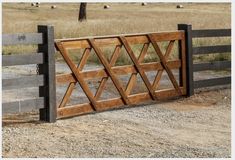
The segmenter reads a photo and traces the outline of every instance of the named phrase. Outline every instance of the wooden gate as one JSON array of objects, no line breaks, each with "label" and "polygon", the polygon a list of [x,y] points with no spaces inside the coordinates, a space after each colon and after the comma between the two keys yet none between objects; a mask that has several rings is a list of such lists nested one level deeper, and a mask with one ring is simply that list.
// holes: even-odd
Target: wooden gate
[{"label": "wooden gate", "polygon": [[[56,40],[55,44],[60,53],[72,72],[71,74],[65,74],[57,75],[56,78],[57,83],[70,83],[57,109],[57,118],[67,117],[89,113],[96,111],[101,111],[119,107],[125,105],[129,106],[152,100],[157,100],[166,99],[178,96],[186,95],[186,79],[185,44],[185,40],[184,31],[178,31],[174,32],[150,33],[130,35],[123,35],[100,37]],[[65,106],[69,100],[76,83],[78,83],[89,100],[89,103],[78,104],[69,106]],[[107,81],[110,78],[121,97],[104,100],[99,100],[100,96],[104,89]],[[103,69],[95,70],[83,71],[83,69],[91,52],[93,50],[104,67]],[[125,48],[126,52],[134,65],[114,66],[120,54],[121,46]],[[164,70],[166,72],[173,86],[173,88],[161,90],[157,90],[157,89]],[[141,77],[148,91],[135,94],[131,94],[132,89],[136,86],[137,73]],[[157,62],[144,63],[145,56],[150,45],[152,45],[155,53],[159,57],[159,61]],[[69,51],[75,49],[84,49],[82,57],[78,66],[74,63],[68,53]],[[96,79],[101,77],[102,79],[95,94],[92,93],[86,81],[88,79]],[[100,48],[108,46],[115,46],[115,49],[110,59],[108,59]],[[178,44],[179,57],[177,60],[169,60],[170,55],[173,54],[173,47],[176,41]],[[125,88],[122,83],[118,78],[119,75],[132,74]],[[143,44],[143,47],[139,56],[136,56],[131,46],[136,44]],[[147,71],[156,71],[156,76],[152,84],[149,80],[146,74]],[[158,42],[168,43],[164,54],[158,44]],[[172,69],[179,69],[179,80],[177,81],[175,76],[172,71]]]}]

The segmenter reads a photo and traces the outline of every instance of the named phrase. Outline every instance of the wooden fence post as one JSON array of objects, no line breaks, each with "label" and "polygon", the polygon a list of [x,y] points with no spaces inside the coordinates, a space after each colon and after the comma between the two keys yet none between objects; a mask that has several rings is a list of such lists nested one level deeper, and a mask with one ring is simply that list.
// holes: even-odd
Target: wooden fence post
[{"label": "wooden fence post", "polygon": [[44,86],[39,87],[39,95],[40,97],[44,97],[44,108],[40,110],[40,120],[50,122],[55,122],[56,120],[57,113],[56,100],[56,94],[55,73],[55,60],[54,53],[55,55],[54,44],[54,28],[53,26],[49,26],[39,25],[38,27],[38,31],[39,33],[43,33],[43,44],[39,44],[38,47],[38,52],[42,52],[43,54],[44,63],[39,65],[39,74],[43,74],[44,76]]},{"label": "wooden fence post", "polygon": [[186,53],[186,74],[187,80],[186,78],[187,86],[187,96],[192,96],[194,93],[194,88],[193,71],[193,63],[192,46],[192,26],[187,24],[178,24],[178,30],[184,30],[185,32],[185,37]]}]

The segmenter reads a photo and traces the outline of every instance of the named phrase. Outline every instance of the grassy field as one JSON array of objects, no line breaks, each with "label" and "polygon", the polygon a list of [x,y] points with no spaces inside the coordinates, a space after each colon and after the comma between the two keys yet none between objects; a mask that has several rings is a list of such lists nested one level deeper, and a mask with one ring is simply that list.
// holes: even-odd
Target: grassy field
[{"label": "grassy field", "polygon": [[[89,3],[87,9],[87,21],[83,22],[78,22],[78,17],[79,3],[55,3],[51,4],[45,3],[40,5],[40,8],[35,7],[31,7],[30,3],[3,3],[3,33],[36,32],[38,24],[49,24],[55,27],[55,39],[90,36],[107,35],[130,33],[157,32],[164,31],[170,31],[177,30],[177,24],[182,23],[192,24],[194,29],[225,28],[231,28],[231,3],[210,3],[201,4],[199,3],[185,3],[183,9],[176,9],[176,3],[150,3],[146,6],[143,6],[139,3],[105,3],[111,6],[110,9],[103,9],[104,3]],[[193,42],[195,46],[218,44],[230,44],[230,38],[209,38],[205,40],[198,39]],[[12,47],[3,47],[3,54],[12,54],[16,52],[31,52],[37,48],[34,46],[16,46]],[[199,60],[230,59],[231,55],[220,56],[222,55],[211,55],[208,57],[198,57]],[[56,5],[57,9],[50,9],[51,5]],[[72,54],[75,59],[79,59],[79,56],[77,57]],[[125,55],[121,60],[125,62]],[[96,58],[90,61],[97,62]],[[150,55],[149,59],[153,59]],[[177,52],[177,47],[174,51]],[[164,43],[163,47],[167,45]]]}]

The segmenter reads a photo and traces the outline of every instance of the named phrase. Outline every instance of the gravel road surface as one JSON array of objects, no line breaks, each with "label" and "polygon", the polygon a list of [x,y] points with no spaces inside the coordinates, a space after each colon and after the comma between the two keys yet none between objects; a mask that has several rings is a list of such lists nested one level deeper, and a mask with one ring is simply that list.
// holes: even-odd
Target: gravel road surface
[{"label": "gravel road surface", "polygon": [[218,88],[216,90],[200,91],[190,98],[182,98],[171,101],[163,102],[158,102],[154,104],[142,105],[138,107],[109,111],[60,120],[53,124],[38,122],[38,113],[33,113],[18,115],[10,115],[3,117],[3,157],[150,157],[154,158],[161,157],[211,157],[231,157],[231,90]]}]

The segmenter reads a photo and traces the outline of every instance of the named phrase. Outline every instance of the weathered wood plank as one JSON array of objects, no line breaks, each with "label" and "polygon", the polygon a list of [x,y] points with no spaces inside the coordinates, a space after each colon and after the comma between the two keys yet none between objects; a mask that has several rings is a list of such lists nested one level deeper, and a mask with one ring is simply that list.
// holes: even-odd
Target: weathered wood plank
[{"label": "weathered wood plank", "polygon": [[43,62],[43,53],[32,53],[34,54],[20,55],[3,55],[2,58],[2,66],[10,66],[19,65],[36,64],[42,64]]},{"label": "weathered wood plank", "polygon": [[[86,79],[91,79],[107,77],[108,76],[103,68],[98,70],[89,70],[81,72],[81,73],[85,80]],[[125,66],[120,66],[112,67],[113,72],[117,75],[123,75],[131,73],[137,73],[133,65],[127,65]],[[74,77],[72,73],[68,73],[70,74],[61,74],[56,76],[56,83],[58,84],[62,84],[70,82],[76,82],[76,78]],[[144,71],[145,72],[157,70],[163,69],[162,65],[158,62],[150,62],[152,63],[148,63],[140,64]],[[176,69],[181,67],[181,62],[178,60],[174,61],[168,61],[167,64],[170,69]]]},{"label": "weathered wood plank", "polygon": [[31,111],[35,110],[34,111],[44,107],[44,98],[42,97],[38,97],[40,98],[30,99],[23,100],[11,102],[6,102],[2,103],[2,112],[3,114],[14,113],[27,112]]},{"label": "weathered wood plank", "polygon": [[5,90],[19,89],[23,88],[34,87],[43,86],[44,84],[44,75],[35,75],[31,76],[17,78],[9,79],[3,79],[2,82],[2,89]]},{"label": "weathered wood plank", "polygon": [[220,85],[231,84],[231,77],[230,76],[228,77],[217,78],[209,79],[194,81],[194,88],[199,88],[208,87]]},{"label": "weathered wood plank", "polygon": [[221,70],[229,68],[231,68],[231,61],[215,61],[207,63],[202,63],[194,64],[193,67],[193,71],[195,72],[207,70]]},{"label": "weathered wood plank", "polygon": [[43,40],[42,33],[17,33],[13,34],[3,34],[2,37],[2,45],[11,45],[28,44],[32,45],[35,44],[42,44],[43,42]]},{"label": "weathered wood plank", "polygon": [[192,36],[193,38],[198,37],[220,37],[231,36],[231,29],[211,29],[207,30],[192,30]]},{"label": "weathered wood plank", "polygon": [[219,45],[215,46],[205,46],[197,47],[193,47],[193,53],[194,55],[207,54],[220,53],[231,52],[231,45]]}]

